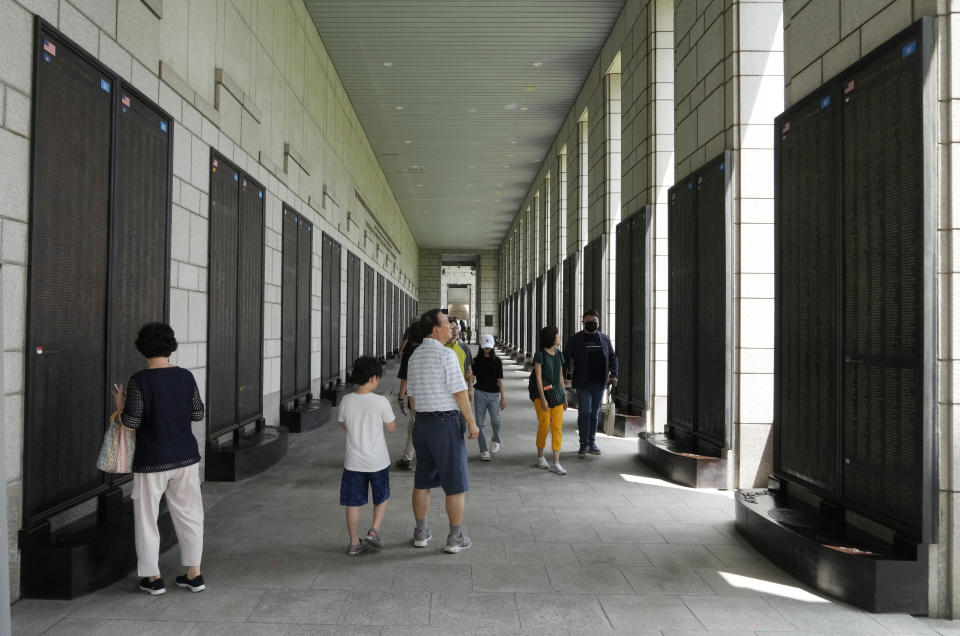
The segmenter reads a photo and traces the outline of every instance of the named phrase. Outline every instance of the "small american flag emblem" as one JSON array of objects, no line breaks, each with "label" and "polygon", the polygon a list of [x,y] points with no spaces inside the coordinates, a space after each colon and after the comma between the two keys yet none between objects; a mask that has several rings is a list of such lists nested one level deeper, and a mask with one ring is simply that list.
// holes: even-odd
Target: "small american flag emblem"
[{"label": "small american flag emblem", "polygon": [[56,56],[56,45],[50,41],[45,39],[43,45],[43,50],[53,56]]}]

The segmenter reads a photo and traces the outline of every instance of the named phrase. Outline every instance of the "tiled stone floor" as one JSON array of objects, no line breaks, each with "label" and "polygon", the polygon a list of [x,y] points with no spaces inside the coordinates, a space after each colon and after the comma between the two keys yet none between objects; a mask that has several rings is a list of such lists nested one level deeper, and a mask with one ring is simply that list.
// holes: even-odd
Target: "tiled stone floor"
[{"label": "tiled stone floor", "polygon": [[[21,600],[12,606],[14,634],[191,635],[423,634],[593,634],[606,633],[679,635],[707,632],[729,636],[745,634],[960,634],[960,623],[893,615],[872,615],[813,594],[751,549],[734,530],[732,496],[719,491],[695,491],[663,482],[636,459],[636,440],[602,439],[603,456],[577,459],[576,412],[567,412],[564,423],[565,477],[534,468],[535,413],[526,396],[526,374],[513,364],[505,365],[508,406],[503,415],[503,452],[489,463],[479,462],[476,442],[469,442],[471,487],[465,519],[474,547],[455,556],[441,552],[447,529],[441,494],[434,494],[430,515],[435,540],[428,549],[412,548],[411,472],[392,472],[392,497],[382,533],[387,549],[348,558],[343,509],[337,504],[345,435],[335,422],[311,433],[291,436],[289,454],[274,468],[242,484],[204,483],[207,512],[204,572],[209,590],[195,595],[171,585],[181,568],[176,546],[161,557],[169,592],[154,598],[136,590],[136,576],[74,601]],[[403,443],[402,429],[387,438],[395,460]],[[396,379],[384,380],[382,390],[395,396]],[[386,376],[395,377],[396,365],[391,364]]]}]

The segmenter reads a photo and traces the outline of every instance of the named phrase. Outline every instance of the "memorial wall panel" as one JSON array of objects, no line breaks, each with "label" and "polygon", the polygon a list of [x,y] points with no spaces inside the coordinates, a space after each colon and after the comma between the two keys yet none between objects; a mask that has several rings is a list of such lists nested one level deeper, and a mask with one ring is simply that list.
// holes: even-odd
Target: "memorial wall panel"
[{"label": "memorial wall panel", "polygon": [[24,448],[24,526],[28,526],[52,510],[72,500],[92,495],[105,483],[95,464],[109,411],[106,344],[110,212],[111,136],[114,78],[51,32],[41,31],[35,46],[35,80],[32,191],[30,233]]},{"label": "memorial wall panel", "polygon": [[238,422],[237,395],[238,282],[237,277],[239,221],[239,171],[222,157],[212,152],[210,170],[208,320],[207,431],[210,438],[234,428]]},{"label": "memorial wall panel", "polygon": [[696,424],[697,332],[697,294],[696,209],[696,193],[693,176],[669,189],[669,245],[668,249],[669,277],[668,370],[668,418],[670,423],[692,433]]},{"label": "memorial wall panel", "polygon": [[922,92],[924,65],[917,35],[912,35],[881,52],[876,58],[840,79],[843,93],[841,170],[844,186],[842,192],[842,403],[842,496],[851,502],[919,533],[922,525],[922,491],[924,436],[923,409],[923,293],[924,285]]},{"label": "memorial wall panel", "polygon": [[346,321],[346,364],[348,368],[352,368],[353,363],[360,354],[360,281],[361,263],[360,258],[349,251],[347,258]]},{"label": "memorial wall panel", "polygon": [[239,425],[262,417],[263,386],[263,332],[264,244],[264,198],[265,188],[243,173],[240,178],[240,204],[238,296],[238,340],[237,349],[238,367],[237,374],[239,404],[238,409]]},{"label": "memorial wall panel", "polygon": [[722,448],[728,447],[728,387],[725,381],[728,362],[728,345],[727,341],[729,294],[727,279],[729,273],[727,265],[727,237],[729,222],[726,192],[727,165],[722,158],[713,161],[697,172],[696,181],[697,316],[696,367],[696,432],[698,437],[708,440]]},{"label": "memorial wall panel", "polygon": [[775,438],[775,471],[834,494],[837,483],[838,420],[836,387],[838,381],[837,296],[839,215],[837,211],[837,159],[840,103],[834,87],[830,86],[800,103],[777,119],[776,202],[777,343]]}]

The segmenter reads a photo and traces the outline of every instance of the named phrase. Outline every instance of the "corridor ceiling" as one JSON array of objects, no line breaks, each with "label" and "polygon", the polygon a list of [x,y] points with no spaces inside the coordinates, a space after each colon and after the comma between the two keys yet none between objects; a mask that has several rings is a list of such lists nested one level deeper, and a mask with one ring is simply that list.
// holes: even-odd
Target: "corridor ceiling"
[{"label": "corridor ceiling", "polygon": [[304,0],[418,244],[426,248],[490,249],[498,247],[517,212],[588,73],[624,5],[624,0]]}]

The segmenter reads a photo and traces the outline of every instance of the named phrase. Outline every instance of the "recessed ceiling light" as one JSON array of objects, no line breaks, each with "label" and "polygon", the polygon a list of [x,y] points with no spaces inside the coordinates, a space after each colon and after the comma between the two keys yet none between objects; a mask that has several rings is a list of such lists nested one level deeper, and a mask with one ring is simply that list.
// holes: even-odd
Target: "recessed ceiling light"
[{"label": "recessed ceiling light", "polygon": [[385,61],[383,64],[384,67],[391,67],[393,66],[393,62],[389,61]]},{"label": "recessed ceiling light", "polygon": [[515,156],[515,154],[505,154],[505,157],[510,158],[516,157]]},{"label": "recessed ceiling light", "polygon": [[417,184],[416,187],[421,188],[424,186],[421,184]]},{"label": "recessed ceiling light", "polygon": [[418,165],[413,165],[409,168],[415,170],[420,168],[420,166]]},{"label": "recessed ceiling light", "polygon": [[538,62],[534,62],[533,65],[535,67],[541,67],[543,66],[543,62],[539,61]]},{"label": "recessed ceiling light", "polygon": [[407,144],[411,144],[412,142],[412,140],[405,140],[404,143]]},{"label": "recessed ceiling light", "polygon": [[404,106],[400,105],[396,105],[398,106],[395,106],[395,110],[400,111],[404,110]]},{"label": "recessed ceiling light", "polygon": [[476,108],[470,108],[469,111],[471,113],[477,113]]},{"label": "recessed ceiling light", "polygon": [[519,109],[522,111],[527,111],[529,107],[523,106]]},{"label": "recessed ceiling light", "polygon": [[523,90],[526,92],[533,92],[537,90],[537,87],[533,85],[529,85],[531,86],[525,86]]},{"label": "recessed ceiling light", "polygon": [[506,169],[508,169],[511,167],[508,165],[504,165],[505,170]]},{"label": "recessed ceiling light", "polygon": [[519,143],[515,140],[511,141],[510,140],[510,144],[515,144]]}]

